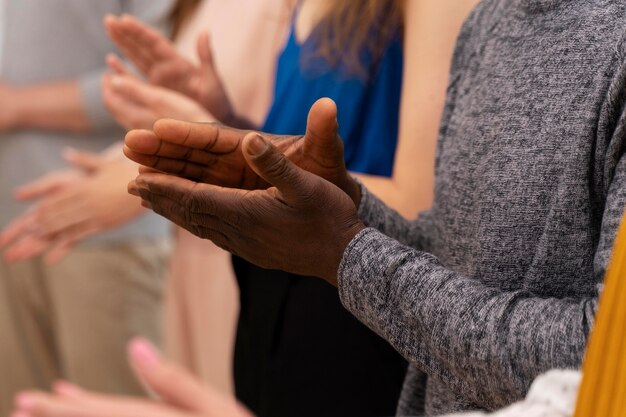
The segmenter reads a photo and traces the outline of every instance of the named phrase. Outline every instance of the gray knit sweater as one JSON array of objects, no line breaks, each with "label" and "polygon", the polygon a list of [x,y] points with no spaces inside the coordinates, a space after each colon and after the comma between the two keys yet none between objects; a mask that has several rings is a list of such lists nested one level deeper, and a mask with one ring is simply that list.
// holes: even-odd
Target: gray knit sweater
[{"label": "gray knit sweater", "polygon": [[438,146],[434,207],[414,222],[408,222],[364,190],[360,214],[367,227],[347,247],[339,272],[340,297],[348,310],[391,343],[412,363],[398,410],[399,415],[434,415],[463,410],[494,410],[523,398],[534,378],[551,368],[576,368],[580,366],[615,234],[626,203],[625,111],[626,97],[626,2],[622,0],[485,0],[477,7],[464,26],[457,45]]}]

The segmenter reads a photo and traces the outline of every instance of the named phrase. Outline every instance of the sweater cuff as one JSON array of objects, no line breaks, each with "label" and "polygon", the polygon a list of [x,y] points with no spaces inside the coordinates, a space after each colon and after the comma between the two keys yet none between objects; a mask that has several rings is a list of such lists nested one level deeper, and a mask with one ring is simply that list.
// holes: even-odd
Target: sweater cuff
[{"label": "sweater cuff", "polygon": [[85,111],[91,126],[94,130],[99,131],[116,127],[119,127],[105,106],[102,94],[102,78],[106,71],[103,70],[87,74],[79,80],[79,85],[81,97],[83,102]]},{"label": "sweater cuff", "polygon": [[426,266],[435,259],[431,255],[417,251],[394,240],[374,228],[366,228],[356,235],[346,248],[338,272],[338,288],[341,301],[346,309],[377,333],[382,334],[381,321],[385,314],[395,306],[390,305],[390,300],[397,300],[402,298],[396,292],[403,291],[403,284],[393,279],[395,271],[405,265],[407,261],[417,261],[415,273],[425,272]]},{"label": "sweater cuff", "polygon": [[381,239],[387,238],[374,228],[366,228],[356,235],[346,248],[338,272],[338,288],[341,301],[345,308],[358,318],[368,324],[369,320],[364,317],[366,311],[379,310],[367,305],[378,298],[378,289],[374,288],[378,286],[371,277],[381,278],[383,274],[378,269],[385,265],[386,261],[379,250]]},{"label": "sweater cuff", "polygon": [[357,213],[359,218],[366,226],[370,226],[374,224],[376,219],[380,219],[385,211],[387,207],[380,200],[365,187],[362,182],[355,178],[355,180],[360,187],[361,191],[361,201]]}]

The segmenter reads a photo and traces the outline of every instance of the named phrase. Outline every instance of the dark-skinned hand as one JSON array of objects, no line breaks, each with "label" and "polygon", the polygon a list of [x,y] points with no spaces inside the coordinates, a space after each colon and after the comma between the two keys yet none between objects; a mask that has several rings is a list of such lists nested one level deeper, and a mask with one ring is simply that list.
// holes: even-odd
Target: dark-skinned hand
[{"label": "dark-skinned hand", "polygon": [[318,276],[336,286],[337,271],[347,245],[364,226],[359,220],[354,203],[347,194],[330,182],[295,165],[267,139],[256,133],[248,133],[240,143],[245,161],[258,177],[269,184],[269,188],[249,191],[199,183],[178,177],[154,172],[141,174],[129,186],[129,192],[141,197],[144,205],[202,238],[209,239],[226,250],[264,268],[279,269],[303,275]]},{"label": "dark-skinned hand", "polygon": [[[250,131],[236,129],[213,123],[193,123],[171,120],[160,120],[154,126],[153,131],[137,130],[129,132],[126,138],[124,152],[128,158],[148,168],[195,181],[227,187],[253,190],[267,188],[269,184],[249,167],[242,152],[242,143],[244,138]],[[360,202],[360,188],[345,168],[343,144],[338,134],[336,103],[329,99],[321,99],[312,106],[308,117],[307,130],[304,136],[289,136],[263,135],[294,164],[331,182],[350,196],[357,208]]]}]

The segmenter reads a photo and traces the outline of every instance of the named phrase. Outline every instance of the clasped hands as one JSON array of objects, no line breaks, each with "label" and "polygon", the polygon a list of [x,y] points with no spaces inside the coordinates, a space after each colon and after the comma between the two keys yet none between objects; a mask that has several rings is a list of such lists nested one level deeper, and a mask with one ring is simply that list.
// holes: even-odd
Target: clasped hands
[{"label": "clasped hands", "polygon": [[343,146],[337,131],[337,108],[330,99],[321,99],[310,110],[306,135],[302,136],[274,136],[239,130],[216,124],[201,124],[167,120],[158,121],[152,130],[135,130],[127,134],[124,151],[127,157],[143,166],[138,177],[129,184],[129,192],[141,198],[142,204],[198,236],[212,241],[226,250],[264,268],[279,269],[303,275],[318,276],[336,286],[337,271],[347,245],[364,227],[356,214],[360,199],[360,187],[345,168]]}]

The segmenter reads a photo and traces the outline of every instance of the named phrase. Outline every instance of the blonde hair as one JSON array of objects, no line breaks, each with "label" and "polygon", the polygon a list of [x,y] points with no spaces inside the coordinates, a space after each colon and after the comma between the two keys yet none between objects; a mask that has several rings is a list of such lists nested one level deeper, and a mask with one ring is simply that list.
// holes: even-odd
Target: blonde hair
[{"label": "blonde hair", "polygon": [[195,13],[202,0],[178,0],[173,6],[168,16],[168,21],[171,26],[171,39],[176,40],[179,35],[182,28],[190,17]]}]

